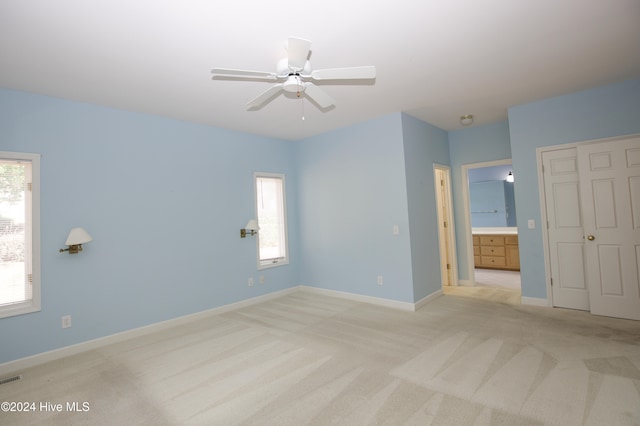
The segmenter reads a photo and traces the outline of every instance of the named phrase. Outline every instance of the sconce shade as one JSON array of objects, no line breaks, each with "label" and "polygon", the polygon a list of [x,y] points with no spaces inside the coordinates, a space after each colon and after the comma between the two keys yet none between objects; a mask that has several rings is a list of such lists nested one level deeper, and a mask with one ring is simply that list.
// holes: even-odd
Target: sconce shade
[{"label": "sconce shade", "polygon": [[81,227],[75,227],[77,228],[72,228],[65,243],[67,246],[82,244],[90,242],[93,240],[90,234],[86,230]]},{"label": "sconce shade", "polygon": [[75,227],[77,228],[72,228],[69,234],[65,243],[68,247],[64,249],[60,249],[59,252],[62,253],[66,251],[70,254],[76,254],[82,251],[82,244],[90,242],[93,240],[91,236],[87,231],[80,227]]},{"label": "sconce shade", "polygon": [[256,219],[251,219],[244,228],[248,231],[258,231],[259,229],[258,223]]},{"label": "sconce shade", "polygon": [[514,181],[514,176],[512,172],[513,171],[510,171],[507,176],[506,179],[507,182],[513,183]]}]

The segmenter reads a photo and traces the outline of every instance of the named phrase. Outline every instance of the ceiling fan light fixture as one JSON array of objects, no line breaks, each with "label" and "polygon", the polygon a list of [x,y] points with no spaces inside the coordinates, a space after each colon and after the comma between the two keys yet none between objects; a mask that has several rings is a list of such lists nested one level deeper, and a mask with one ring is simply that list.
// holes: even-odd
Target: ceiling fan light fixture
[{"label": "ceiling fan light fixture", "polygon": [[288,92],[295,93],[304,92],[305,86],[298,75],[290,75],[284,83],[283,85],[283,89]]},{"label": "ceiling fan light fixture", "polygon": [[472,114],[468,114],[460,117],[460,124],[465,127],[469,126],[473,123],[474,119]]}]

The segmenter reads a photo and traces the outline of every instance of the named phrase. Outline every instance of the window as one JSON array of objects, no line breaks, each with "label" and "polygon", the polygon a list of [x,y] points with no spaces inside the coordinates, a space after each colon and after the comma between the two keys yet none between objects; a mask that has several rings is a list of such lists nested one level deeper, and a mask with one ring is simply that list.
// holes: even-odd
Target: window
[{"label": "window", "polygon": [[284,175],[261,173],[255,173],[256,212],[259,226],[258,239],[258,269],[261,269],[288,263],[288,258],[286,224],[286,211]]},{"label": "window", "polygon": [[39,240],[39,155],[0,152],[0,318],[32,312],[40,311]]}]

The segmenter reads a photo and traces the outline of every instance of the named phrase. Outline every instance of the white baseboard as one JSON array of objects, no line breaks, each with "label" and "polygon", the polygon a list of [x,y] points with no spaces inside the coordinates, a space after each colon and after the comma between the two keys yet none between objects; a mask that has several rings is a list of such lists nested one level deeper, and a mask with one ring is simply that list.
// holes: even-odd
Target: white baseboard
[{"label": "white baseboard", "polygon": [[465,286],[470,287],[474,286],[474,281],[468,280],[458,280],[458,285],[461,286]]},{"label": "white baseboard", "polygon": [[302,285],[297,288],[303,291],[310,292],[354,301],[373,304],[386,307],[408,311],[415,311],[415,303],[397,301],[388,299],[362,295],[340,291],[314,287]]},{"label": "white baseboard", "polygon": [[544,307],[550,307],[548,299],[544,298],[540,298],[526,297],[522,296],[521,299],[521,303],[522,305],[526,305]]},{"label": "white baseboard", "polygon": [[440,297],[444,294],[442,289],[439,289],[439,290],[423,298],[414,304],[415,308],[414,310],[417,310],[431,302]]},{"label": "white baseboard", "polygon": [[242,308],[286,295],[298,290],[294,287],[259,296],[188,315],[117,333],[103,337],[41,353],[0,364],[0,377],[6,376],[17,371],[87,351],[99,348],[104,346],[183,324],[211,316]]}]

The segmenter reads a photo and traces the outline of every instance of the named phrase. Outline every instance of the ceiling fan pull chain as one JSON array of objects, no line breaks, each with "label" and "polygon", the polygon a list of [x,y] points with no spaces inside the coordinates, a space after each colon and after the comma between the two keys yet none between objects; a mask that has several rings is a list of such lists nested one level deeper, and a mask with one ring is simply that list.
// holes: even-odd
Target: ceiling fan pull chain
[{"label": "ceiling fan pull chain", "polygon": [[303,86],[299,76],[297,74],[295,77],[297,84],[297,89],[298,87],[297,93],[297,97],[300,98],[301,93],[301,89],[304,90],[304,86]]}]

